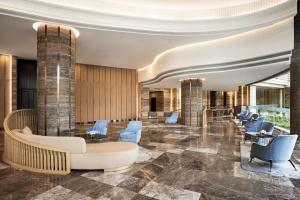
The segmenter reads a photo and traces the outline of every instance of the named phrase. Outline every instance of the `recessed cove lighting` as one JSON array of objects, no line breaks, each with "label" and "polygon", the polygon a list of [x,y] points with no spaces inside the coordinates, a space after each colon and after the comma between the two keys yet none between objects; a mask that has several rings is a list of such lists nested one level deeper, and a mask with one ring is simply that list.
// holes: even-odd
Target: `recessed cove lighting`
[{"label": "recessed cove lighting", "polygon": [[[63,27],[70,28],[74,33],[76,38],[79,37],[80,34],[79,31],[72,27],[67,26],[63,25],[55,24],[55,25]],[[34,22],[32,26],[35,31],[37,31],[39,26],[42,25],[46,24],[42,22]],[[53,23],[49,23],[47,24],[51,24]]]},{"label": "recessed cove lighting", "polygon": [[185,79],[180,79],[179,82],[181,82],[185,80],[192,80],[199,79],[203,81],[207,80],[204,78],[183,78]]}]

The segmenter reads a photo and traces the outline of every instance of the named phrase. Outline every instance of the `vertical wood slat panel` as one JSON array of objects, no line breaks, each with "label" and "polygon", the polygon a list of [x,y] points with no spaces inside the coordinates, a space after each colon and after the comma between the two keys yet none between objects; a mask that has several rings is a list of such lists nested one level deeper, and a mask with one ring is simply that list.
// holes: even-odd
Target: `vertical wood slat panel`
[{"label": "vertical wood slat panel", "polygon": [[127,98],[126,102],[127,110],[126,108],[126,113],[127,119],[131,119],[132,115],[131,111],[132,95],[131,78],[131,70],[127,70],[127,76],[126,89],[127,93],[126,100]]},{"label": "vertical wood slat panel", "polygon": [[10,111],[9,108],[10,108],[9,105],[10,104],[12,103],[9,97],[11,97],[9,95],[11,91],[9,91],[9,85],[11,80],[10,79],[10,75],[11,71],[9,70],[10,66],[10,56],[0,54],[0,112],[0,125],[1,129],[3,126],[3,122],[6,116]]},{"label": "vertical wood slat panel", "polygon": [[122,118],[122,71],[121,69],[117,69],[116,72],[116,76],[117,92],[116,90],[117,94],[116,110],[117,112],[117,120],[121,120]]},{"label": "vertical wood slat panel", "polygon": [[135,119],[137,114],[137,74],[136,70],[116,68],[105,67],[77,64],[76,80],[77,84],[76,91],[76,109],[78,122],[82,122],[84,123],[99,120],[97,119],[117,120],[121,121],[122,120]]},{"label": "vertical wood slat panel", "polygon": [[106,102],[105,95],[106,95],[105,92],[105,68],[101,67],[100,70],[100,119],[106,119],[105,116],[105,100]]},{"label": "vertical wood slat panel", "polygon": [[131,70],[132,76],[131,75],[132,80],[131,85],[132,89],[131,92],[132,90],[131,96],[132,94],[131,109],[131,119],[136,119],[137,107],[137,101],[136,103],[137,95],[137,81],[136,70]]},{"label": "vertical wood slat panel", "polygon": [[106,83],[105,92],[105,116],[107,120],[111,120],[111,92],[110,88],[111,80],[111,69],[107,67],[105,70],[105,79]]},{"label": "vertical wood slat panel", "polygon": [[76,122],[80,122],[81,120],[81,115],[80,117],[81,111],[80,112],[81,104],[80,102],[81,98],[81,88],[80,73],[80,69],[81,69],[80,65],[76,65],[75,68],[75,78],[76,82],[75,86],[76,94],[75,92],[76,98],[75,102],[76,114]]},{"label": "vertical wood slat panel", "polygon": [[94,75],[94,68],[96,68],[92,66],[88,66],[87,75],[88,89],[87,87],[88,93],[88,122],[90,122],[94,121],[94,110],[93,106],[94,96],[94,79],[93,73]]},{"label": "vertical wood slat panel", "polygon": [[4,56],[0,55],[0,111],[1,109],[0,116],[0,127],[3,127],[3,123],[5,116],[5,85],[5,67]]},{"label": "vertical wood slat panel", "polygon": [[83,65],[81,65],[80,75],[81,85],[81,95],[80,93],[81,99],[81,105],[80,103],[81,109],[80,108],[81,116],[81,122],[87,122],[88,117],[87,116],[88,109],[87,105],[88,101],[87,103],[88,94],[87,90],[88,86],[87,79],[87,67]]},{"label": "vertical wood slat panel", "polygon": [[94,121],[101,118],[100,117],[99,111],[100,104],[99,99],[100,101],[99,91],[100,93],[99,86],[100,88],[99,81],[99,73],[100,69],[98,67],[94,67],[94,83],[93,81],[94,87],[94,97],[93,101],[94,109],[94,118],[93,116]]},{"label": "vertical wood slat panel", "polygon": [[121,90],[122,88],[121,95],[122,103],[121,110],[122,120],[126,120],[127,118],[127,114],[126,116],[127,112],[126,113],[127,106],[127,102],[126,104],[127,98],[127,90],[126,92],[127,88],[126,86],[127,80],[127,76],[126,69],[122,69],[121,76],[122,87]]},{"label": "vertical wood slat panel", "polygon": [[116,120],[117,118],[116,109],[117,99],[116,101],[117,96],[116,85],[116,70],[115,68],[111,68],[111,85],[110,83],[111,89],[111,99],[110,103],[111,102],[110,106],[111,114],[111,118],[112,120]]}]

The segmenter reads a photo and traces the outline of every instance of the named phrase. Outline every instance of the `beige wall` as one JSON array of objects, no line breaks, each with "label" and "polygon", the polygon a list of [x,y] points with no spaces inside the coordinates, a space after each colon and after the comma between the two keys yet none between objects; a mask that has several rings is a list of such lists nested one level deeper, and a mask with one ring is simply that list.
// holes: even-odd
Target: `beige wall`
[{"label": "beige wall", "polygon": [[16,57],[8,55],[1,55],[0,53],[0,128],[3,128],[3,122],[6,116],[10,111],[15,110],[16,110],[17,100],[17,89],[16,80],[17,76],[16,71]]},{"label": "beige wall", "polygon": [[98,66],[82,64],[76,64],[75,74],[76,84],[76,122],[85,123],[94,121],[98,119],[117,120],[122,121],[120,120],[137,119],[137,89],[138,85],[137,80],[137,74],[136,70],[107,67]]}]

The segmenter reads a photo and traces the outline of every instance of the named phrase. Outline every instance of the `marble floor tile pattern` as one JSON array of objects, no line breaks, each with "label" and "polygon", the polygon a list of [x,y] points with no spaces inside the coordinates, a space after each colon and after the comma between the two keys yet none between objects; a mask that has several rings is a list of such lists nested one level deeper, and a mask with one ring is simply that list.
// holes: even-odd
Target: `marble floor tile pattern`
[{"label": "marble floor tile pattern", "polygon": [[[205,128],[192,128],[179,125],[168,125],[146,122],[143,131],[138,162],[128,171],[120,173],[105,173],[101,170],[91,171],[74,170],[71,174],[64,176],[46,175],[17,170],[0,161],[0,199],[8,200],[31,199],[49,199],[62,200],[66,199],[117,200],[131,200],[180,199],[189,200],[224,199],[300,199],[300,180],[289,178],[278,177],[267,174],[246,171],[241,168],[240,142],[244,139],[232,121],[213,121]],[[118,141],[118,130],[126,127],[126,123],[111,123],[109,126],[108,141]],[[292,159],[296,164],[300,164],[300,144],[298,141]],[[0,146],[3,146],[3,133],[0,132]],[[78,130],[84,130],[88,125],[79,125]]]}]

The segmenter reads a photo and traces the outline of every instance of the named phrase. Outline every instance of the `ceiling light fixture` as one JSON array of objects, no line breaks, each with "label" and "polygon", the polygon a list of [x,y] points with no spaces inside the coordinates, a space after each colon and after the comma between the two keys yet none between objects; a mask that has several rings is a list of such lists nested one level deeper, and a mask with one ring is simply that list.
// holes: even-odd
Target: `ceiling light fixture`
[{"label": "ceiling light fixture", "polygon": [[[55,25],[64,27],[69,28],[74,32],[76,38],[78,38],[80,34],[78,30],[72,27],[58,24],[53,24]],[[47,23],[39,22],[34,22],[32,26],[35,31],[37,31],[39,26],[42,25],[43,25]],[[49,23],[52,24],[54,23]]]}]

